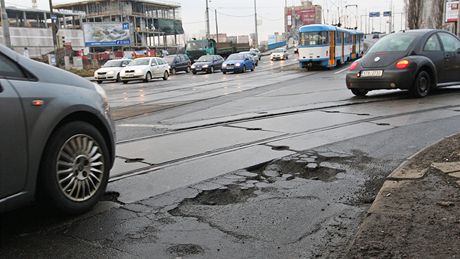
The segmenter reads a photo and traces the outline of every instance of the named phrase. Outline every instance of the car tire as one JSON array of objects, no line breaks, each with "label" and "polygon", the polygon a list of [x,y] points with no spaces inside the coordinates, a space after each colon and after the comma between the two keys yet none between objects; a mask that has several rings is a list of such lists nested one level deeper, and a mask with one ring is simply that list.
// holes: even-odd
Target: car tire
[{"label": "car tire", "polygon": [[174,75],[178,74],[177,73],[176,69],[174,68],[171,69],[171,74]]},{"label": "car tire", "polygon": [[412,86],[409,90],[409,93],[411,97],[416,98],[421,98],[425,97],[429,94],[431,87],[432,81],[430,74],[426,71],[423,70],[418,73],[414,82]]},{"label": "car tire", "polygon": [[123,84],[127,84],[129,82],[127,81],[123,81],[122,80]]},{"label": "car tire", "polygon": [[102,84],[104,82],[102,81],[97,81],[98,84]]},{"label": "car tire", "polygon": [[246,73],[246,66],[243,66],[242,73]]},{"label": "car tire", "polygon": [[110,157],[107,144],[102,135],[96,128],[87,122],[79,121],[75,121],[66,124],[55,131],[50,138],[45,149],[38,180],[40,197],[46,203],[66,214],[80,214],[89,210],[98,202],[105,192],[111,167]]},{"label": "car tire", "polygon": [[221,73],[226,74],[228,73],[224,71]]},{"label": "car tire", "polygon": [[251,72],[254,72],[255,71],[255,67],[254,65],[251,69]]},{"label": "car tire", "polygon": [[116,78],[116,82],[120,82],[121,81],[120,76],[120,74],[118,73]]},{"label": "car tire", "polygon": [[152,80],[152,76],[150,72],[147,72],[145,77],[144,82],[150,82]]},{"label": "car tire", "polygon": [[211,74],[215,73],[214,72],[214,68],[215,67],[211,66],[209,72]]},{"label": "car tire", "polygon": [[186,73],[190,73],[191,72],[191,68],[188,66],[186,70]]},{"label": "car tire", "polygon": [[164,81],[168,80],[169,76],[169,73],[166,71],[165,71],[163,76],[163,80],[166,80]]},{"label": "car tire", "polygon": [[192,72],[194,76],[195,75],[198,73],[195,71]]},{"label": "car tire", "polygon": [[356,96],[361,97],[363,97],[367,95],[369,91],[365,89],[361,89],[353,88],[355,89],[351,89],[352,93]]}]

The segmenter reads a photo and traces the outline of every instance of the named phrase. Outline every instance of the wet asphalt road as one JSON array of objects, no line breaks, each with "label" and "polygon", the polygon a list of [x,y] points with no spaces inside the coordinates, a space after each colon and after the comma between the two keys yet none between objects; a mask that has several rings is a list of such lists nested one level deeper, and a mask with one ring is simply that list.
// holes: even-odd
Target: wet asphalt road
[{"label": "wet asphalt road", "polygon": [[[460,91],[456,88],[445,89],[423,100],[410,100],[401,91],[381,91],[373,93],[367,98],[356,98],[344,87],[344,69],[308,72],[295,70],[295,60],[284,63],[262,63],[256,72],[236,75],[177,75],[170,80],[128,85],[105,83],[117,119],[118,156],[106,199],[92,212],[77,218],[57,216],[42,206],[33,206],[3,215],[0,221],[1,246],[0,255],[10,257],[38,258],[61,257],[79,258],[89,256],[100,258],[169,258],[180,257],[213,258],[280,258],[341,257],[386,176],[408,156],[443,137],[457,132],[460,127]],[[140,158],[134,162],[126,163],[128,158]]]}]

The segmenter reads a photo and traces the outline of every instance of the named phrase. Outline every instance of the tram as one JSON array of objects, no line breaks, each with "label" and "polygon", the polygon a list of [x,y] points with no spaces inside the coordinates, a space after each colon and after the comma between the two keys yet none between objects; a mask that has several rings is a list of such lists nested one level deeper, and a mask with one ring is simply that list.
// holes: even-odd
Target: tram
[{"label": "tram", "polygon": [[364,52],[364,34],[358,31],[345,29],[329,25],[317,24],[312,25],[307,25],[299,28],[299,43],[298,47],[299,65],[302,68],[320,67],[327,68],[332,68],[350,61],[360,58]]}]

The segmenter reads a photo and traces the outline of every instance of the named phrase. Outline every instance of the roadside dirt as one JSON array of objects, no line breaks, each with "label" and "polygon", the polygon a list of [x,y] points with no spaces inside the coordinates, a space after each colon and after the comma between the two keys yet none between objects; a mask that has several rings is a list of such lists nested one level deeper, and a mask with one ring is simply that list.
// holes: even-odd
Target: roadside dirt
[{"label": "roadside dirt", "polygon": [[348,252],[347,257],[352,258],[453,258],[460,257],[460,185],[456,182],[460,179],[452,177],[429,166],[434,162],[455,162],[460,161],[460,134],[446,139],[413,157],[406,166],[412,169],[429,169],[424,177],[417,180],[391,181],[383,190],[383,198],[377,201],[373,206],[364,220]]}]

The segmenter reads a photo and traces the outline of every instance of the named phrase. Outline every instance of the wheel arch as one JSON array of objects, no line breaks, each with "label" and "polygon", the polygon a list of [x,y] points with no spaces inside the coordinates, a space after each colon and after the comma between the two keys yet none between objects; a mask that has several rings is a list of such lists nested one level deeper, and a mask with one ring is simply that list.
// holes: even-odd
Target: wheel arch
[{"label": "wheel arch", "polygon": [[[429,58],[422,56],[416,56],[409,59],[412,60],[417,64],[417,67],[415,73],[417,76],[421,71],[425,71],[431,76],[432,80],[432,87],[436,87],[438,80],[438,73],[435,65]],[[414,79],[415,81],[415,76]]]},{"label": "wheel arch", "polygon": [[38,189],[39,183],[40,172],[42,168],[46,151],[46,148],[51,140],[51,138],[55,133],[59,129],[70,122],[79,121],[85,122],[95,127],[99,131],[106,142],[107,147],[109,151],[110,159],[110,164],[109,168],[113,168],[112,167],[114,163],[115,151],[115,147],[110,143],[113,143],[112,135],[110,134],[110,130],[102,121],[102,120],[92,113],[87,111],[77,111],[67,115],[60,120],[53,128],[47,138],[46,143],[43,149],[40,157],[40,161],[38,167],[38,172],[36,173],[36,177],[34,189],[34,193],[37,193]]}]

